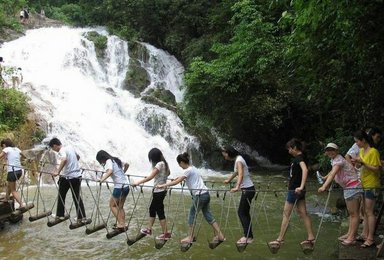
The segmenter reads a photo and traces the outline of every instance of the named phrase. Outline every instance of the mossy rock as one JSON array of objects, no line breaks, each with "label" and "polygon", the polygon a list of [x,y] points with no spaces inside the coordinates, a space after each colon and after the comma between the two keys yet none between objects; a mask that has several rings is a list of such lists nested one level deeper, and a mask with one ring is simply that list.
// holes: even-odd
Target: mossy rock
[{"label": "mossy rock", "polygon": [[170,126],[166,116],[162,114],[157,112],[150,108],[145,108],[137,114],[137,118],[140,123],[149,134],[154,135],[152,136],[158,135],[162,136],[171,146],[174,144],[174,138],[176,137],[171,136],[169,129],[170,129]]},{"label": "mossy rock", "polygon": [[164,89],[163,87],[158,87],[160,88],[153,89],[149,89],[142,98],[142,100],[148,103],[157,105],[161,107],[163,107],[169,110],[176,112],[176,101],[175,97],[171,91],[169,90]]},{"label": "mossy rock", "polygon": [[142,43],[138,42],[129,42],[128,45],[128,52],[129,56],[131,59],[140,60],[144,62],[144,63],[148,63],[150,56],[150,55],[147,49]]},{"label": "mossy rock", "polygon": [[102,59],[105,57],[105,53],[107,46],[108,39],[106,36],[102,35],[95,31],[92,31],[84,33],[84,37],[93,42],[95,47],[96,55],[98,59]]},{"label": "mossy rock", "polygon": [[131,59],[128,68],[125,79],[123,83],[123,89],[127,90],[133,94],[136,98],[140,97],[141,93],[149,86],[150,82],[149,75],[147,72],[140,64],[137,60]]}]

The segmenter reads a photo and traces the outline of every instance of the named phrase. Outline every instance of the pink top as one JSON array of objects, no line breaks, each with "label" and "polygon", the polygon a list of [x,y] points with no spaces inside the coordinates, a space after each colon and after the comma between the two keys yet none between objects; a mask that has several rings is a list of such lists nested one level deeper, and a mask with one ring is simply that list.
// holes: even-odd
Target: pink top
[{"label": "pink top", "polygon": [[360,181],[358,177],[358,175],[354,167],[347,161],[346,161],[344,157],[339,154],[333,159],[331,159],[331,163],[332,167],[336,165],[340,166],[340,170],[336,173],[335,180],[342,188],[350,188],[355,187],[360,185]]}]

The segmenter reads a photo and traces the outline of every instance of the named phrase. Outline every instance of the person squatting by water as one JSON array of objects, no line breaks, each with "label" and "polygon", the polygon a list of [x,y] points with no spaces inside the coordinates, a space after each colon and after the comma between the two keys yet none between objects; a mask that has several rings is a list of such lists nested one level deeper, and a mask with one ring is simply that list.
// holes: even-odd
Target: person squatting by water
[{"label": "person squatting by water", "polygon": [[163,184],[156,185],[157,188],[164,188],[176,185],[180,183],[185,180],[185,182],[192,195],[192,205],[189,212],[188,222],[189,228],[189,235],[179,242],[189,244],[193,242],[195,237],[195,226],[197,214],[202,211],[205,218],[208,223],[212,226],[215,235],[212,241],[219,242],[223,242],[225,238],[221,231],[219,226],[215,219],[210,210],[210,196],[208,188],[205,185],[202,178],[195,167],[193,167],[190,163],[189,157],[188,153],[184,153],[178,155],[176,159],[179,165],[184,171],[183,175],[178,177],[172,181],[167,183]]},{"label": "person squatting by water", "polygon": [[72,146],[68,146],[64,147],[61,142],[58,138],[52,138],[49,143],[49,147],[54,151],[57,152],[60,158],[60,164],[57,170],[53,174],[54,177],[60,175],[58,182],[59,188],[58,200],[57,205],[56,218],[61,219],[65,218],[65,203],[66,195],[69,189],[71,189],[72,197],[76,208],[77,218],[78,222],[86,221],[86,216],[84,208],[83,201],[80,195],[81,181],[81,177],[82,177],[78,161],[80,157],[76,152]]},{"label": "person squatting by water", "polygon": [[318,190],[318,192],[324,192],[331,184],[333,179],[343,188],[343,192],[349,216],[349,223],[348,232],[344,235],[340,236],[338,239],[343,245],[347,246],[355,244],[359,221],[359,213],[363,192],[361,184],[356,170],[351,163],[348,162],[344,157],[339,154],[339,147],[334,143],[328,143],[325,148],[325,153],[330,159],[332,167],[331,171],[323,178],[325,181],[322,186]]},{"label": "person squatting by water", "polygon": [[125,222],[125,216],[124,205],[126,198],[129,193],[129,182],[127,177],[125,174],[129,167],[129,163],[123,163],[119,158],[111,156],[110,154],[103,150],[99,150],[96,156],[96,160],[103,166],[105,170],[105,174],[98,180],[100,183],[104,182],[107,178],[112,177],[114,187],[110,201],[109,205],[111,210],[117,221],[115,228],[124,230],[127,228]]},{"label": "person squatting by water", "polygon": [[171,236],[167,229],[167,223],[164,210],[164,199],[167,193],[166,189],[162,188],[157,188],[156,186],[166,183],[167,178],[170,174],[169,166],[162,153],[158,148],[152,148],[148,154],[148,158],[152,166],[152,170],[150,175],[140,180],[134,182],[133,186],[139,185],[154,179],[154,188],[152,192],[152,200],[149,209],[149,223],[147,228],[141,229],[141,233],[147,235],[152,235],[152,227],[155,221],[156,215],[158,216],[161,228],[163,233],[156,237],[158,239],[168,240]]},{"label": "person squatting by water", "polygon": [[15,146],[11,139],[7,138],[1,141],[1,148],[3,149],[0,155],[0,160],[4,158],[7,160],[7,187],[5,200],[8,202],[10,195],[14,196],[13,197],[21,207],[24,207],[25,205],[16,189],[16,181],[20,179],[22,175],[21,157],[22,155],[20,149]]},{"label": "person squatting by water", "polygon": [[307,214],[305,196],[306,193],[305,188],[306,180],[307,182],[308,170],[307,165],[305,161],[305,157],[303,153],[303,146],[302,142],[295,138],[294,138],[287,142],[286,147],[289,154],[293,156],[293,158],[290,169],[288,191],[286,200],[284,206],[283,213],[283,217],[281,225],[280,232],[277,238],[273,241],[269,242],[269,246],[279,246],[284,243],[284,239],[288,226],[294,205],[296,205],[297,211],[299,215],[303,220],[305,228],[307,232],[307,239],[301,242],[301,245],[305,244],[309,244],[313,245],[315,240],[314,234],[313,234],[311,221],[309,215]]},{"label": "person squatting by water", "polygon": [[236,242],[239,244],[247,244],[253,242],[253,236],[251,219],[250,210],[252,199],[254,198],[256,191],[252,180],[251,179],[248,167],[244,158],[240,155],[238,151],[231,146],[227,146],[222,149],[222,154],[225,160],[235,161],[234,168],[234,172],[229,178],[224,181],[224,183],[229,184],[237,175],[237,181],[234,187],[229,191],[232,192],[242,191],[239,205],[238,210],[238,215],[243,228],[243,236]]},{"label": "person squatting by water", "polygon": [[378,151],[374,146],[374,143],[371,137],[364,131],[361,130],[354,133],[354,139],[358,147],[360,148],[358,157],[351,160],[356,168],[360,169],[361,175],[361,183],[364,190],[363,213],[364,211],[363,232],[362,230],[361,238],[365,240],[361,247],[365,248],[375,246],[374,235],[376,220],[374,209],[380,186],[380,180],[381,166],[380,155]]}]

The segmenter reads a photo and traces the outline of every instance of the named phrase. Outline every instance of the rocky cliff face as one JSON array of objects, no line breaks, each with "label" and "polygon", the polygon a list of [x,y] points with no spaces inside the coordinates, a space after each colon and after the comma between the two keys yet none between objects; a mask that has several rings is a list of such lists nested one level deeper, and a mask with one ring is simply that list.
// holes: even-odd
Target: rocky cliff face
[{"label": "rocky cliff face", "polygon": [[25,24],[21,24],[22,28],[21,31],[14,30],[7,28],[0,28],[0,45],[5,42],[14,40],[24,35],[26,30],[31,29],[35,29],[45,27],[57,27],[65,25],[63,22],[47,18],[48,17],[43,17],[38,14],[32,14],[34,13],[30,14],[30,18],[28,20]]}]

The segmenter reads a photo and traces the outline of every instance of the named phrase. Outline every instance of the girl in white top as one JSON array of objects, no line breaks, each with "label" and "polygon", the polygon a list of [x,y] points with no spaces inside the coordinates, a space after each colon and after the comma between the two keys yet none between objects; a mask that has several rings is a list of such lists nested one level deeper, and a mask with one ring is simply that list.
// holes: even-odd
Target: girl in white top
[{"label": "girl in white top", "polygon": [[0,155],[0,160],[6,157],[7,161],[7,177],[8,187],[6,193],[6,201],[10,200],[9,199],[9,195],[12,194],[13,198],[19,203],[20,207],[26,206],[22,202],[21,198],[19,194],[16,190],[16,182],[22,175],[22,171],[20,159],[21,155],[21,152],[19,148],[17,148],[9,138],[1,140],[1,146],[3,149]]},{"label": "girl in white top", "polygon": [[215,235],[212,242],[223,242],[225,238],[221,231],[219,226],[215,219],[212,215],[210,211],[210,195],[207,188],[204,183],[202,178],[199,174],[196,168],[189,164],[189,157],[188,153],[184,153],[177,156],[177,161],[180,167],[184,170],[184,174],[178,177],[174,180],[168,183],[160,185],[157,185],[158,188],[162,188],[175,185],[185,180],[187,186],[191,192],[193,201],[189,214],[188,222],[189,226],[189,235],[185,238],[181,240],[181,243],[185,243],[189,244],[193,242],[194,238],[195,218],[201,209],[206,220],[212,227],[214,231]]},{"label": "girl in white top", "polygon": [[96,156],[96,160],[102,165],[103,165],[106,171],[105,173],[99,181],[100,182],[104,181],[111,176],[114,184],[114,188],[110,202],[110,207],[112,212],[117,220],[116,229],[121,229],[126,230],[125,217],[124,205],[126,198],[129,193],[129,182],[127,176],[124,175],[130,165],[126,163],[123,164],[119,158],[111,156],[110,154],[103,150],[100,150]]},{"label": "girl in white top", "polygon": [[248,167],[244,159],[239,153],[238,151],[231,146],[227,146],[222,149],[222,154],[225,160],[235,161],[234,168],[234,172],[224,183],[229,184],[237,175],[237,181],[235,187],[230,190],[230,192],[236,192],[241,190],[242,192],[238,209],[238,214],[243,228],[243,232],[244,236],[240,238],[237,242],[239,244],[247,244],[253,242],[253,236],[251,220],[250,211],[250,206],[253,199],[256,193],[255,188],[250,176],[249,172]]},{"label": "girl in white top", "polygon": [[148,154],[148,158],[151,163],[153,168],[150,175],[136,182],[132,185],[139,185],[154,179],[154,186],[152,200],[149,209],[149,224],[147,228],[141,229],[141,233],[148,235],[152,235],[152,227],[155,221],[156,215],[158,216],[163,233],[156,237],[157,239],[168,240],[171,236],[167,229],[167,224],[164,209],[164,202],[163,202],[167,192],[164,188],[156,188],[156,186],[166,183],[167,179],[170,174],[169,166],[162,153],[158,148],[152,148]]}]

